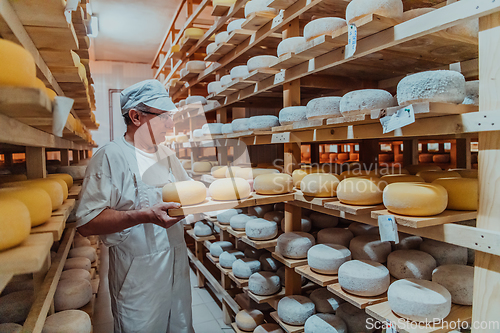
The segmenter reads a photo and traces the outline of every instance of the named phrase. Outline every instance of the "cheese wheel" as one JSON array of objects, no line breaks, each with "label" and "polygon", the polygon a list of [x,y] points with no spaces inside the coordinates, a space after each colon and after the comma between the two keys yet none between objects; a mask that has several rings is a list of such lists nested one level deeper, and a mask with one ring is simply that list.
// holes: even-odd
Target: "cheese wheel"
[{"label": "cheese wheel", "polygon": [[3,184],[3,186],[8,187],[15,187],[40,188],[46,191],[51,198],[52,210],[56,210],[63,204],[64,198],[63,186],[59,183],[57,179],[37,179],[33,180],[30,180]]},{"label": "cheese wheel", "polygon": [[215,166],[211,168],[211,175],[216,178],[225,178],[226,172],[228,168],[227,166]]},{"label": "cheese wheel", "polygon": [[291,192],[293,189],[293,181],[291,176],[287,174],[277,173],[271,173],[267,174],[261,174],[255,178],[253,186],[256,193],[265,195],[276,194],[283,194]]},{"label": "cheese wheel", "polygon": [[229,35],[227,31],[223,31],[217,34],[216,34],[215,38],[215,42],[217,45],[218,46],[223,43],[227,42]]},{"label": "cheese wheel", "polygon": [[249,277],[248,284],[248,290],[256,295],[263,296],[273,295],[281,290],[281,284],[280,277],[276,273],[268,271],[261,271],[253,274]]},{"label": "cheese wheel", "polygon": [[[56,177],[52,177],[54,178],[50,178],[50,180],[54,180],[55,181],[59,183],[62,189],[63,193],[63,201],[67,199],[68,197],[69,191],[68,187],[66,183],[63,179]],[[45,180],[49,180],[48,178],[43,179]]]},{"label": "cheese wheel", "polygon": [[438,266],[449,264],[456,264],[463,265],[467,264],[467,260],[468,256],[466,248],[450,244],[429,239],[424,239],[419,248],[420,250],[428,253],[433,256],[436,261]]},{"label": "cheese wheel", "polygon": [[[308,232],[311,230],[312,226],[312,222],[310,218],[306,216],[302,216],[301,219],[301,227],[300,231],[304,232]],[[284,232],[285,230],[285,219],[284,217],[281,221],[281,228]]]},{"label": "cheese wheel", "polygon": [[75,52],[74,51],[70,51],[70,55],[71,54],[74,65],[76,67],[81,63],[81,59],[79,55]]},{"label": "cheese wheel", "polygon": [[345,20],[341,18],[337,17],[325,17],[323,18],[319,18],[312,21],[305,25],[304,30],[304,38],[308,41],[320,36],[325,35],[333,35],[337,31],[347,26],[347,24]]},{"label": "cheese wheel", "polygon": [[186,76],[186,75],[190,73],[188,72],[187,68],[182,68],[179,72],[180,77],[182,78]]},{"label": "cheese wheel", "polygon": [[224,201],[233,200],[245,199],[250,195],[251,191],[250,185],[245,179],[241,178],[226,178],[224,179],[218,179],[213,182],[209,187],[209,193],[213,200],[220,200]]},{"label": "cheese wheel", "polygon": [[393,96],[388,92],[384,90],[380,89],[364,89],[360,90],[352,91],[346,94],[341,98],[339,106],[341,114],[345,115],[351,112],[361,110],[370,110],[390,107],[394,105]]},{"label": "cheese wheel", "polygon": [[318,173],[322,172],[322,170],[318,168],[313,168],[307,167],[309,168],[303,168],[294,170],[292,173],[292,177],[294,185],[296,188],[300,189],[301,183],[301,182],[306,175],[314,173]]},{"label": "cheese wheel", "polygon": [[442,170],[439,166],[435,165],[409,165],[411,166],[406,166],[405,168],[411,175],[415,175],[421,171],[442,171]]},{"label": "cheese wheel", "polygon": [[241,66],[236,66],[231,69],[230,72],[231,79],[237,79],[246,77],[249,73],[248,69],[246,65],[239,65]]},{"label": "cheese wheel", "polygon": [[450,293],[452,302],[456,304],[465,305],[472,305],[473,297],[474,273],[474,267],[463,265],[444,265],[435,269],[432,275],[432,281],[441,285],[447,289]]},{"label": "cheese wheel", "polygon": [[247,237],[254,240],[267,240],[272,239],[276,237],[278,233],[278,227],[276,222],[267,220],[262,218],[255,218],[257,219],[252,219],[247,222],[245,226],[245,232]]},{"label": "cheese wheel", "polygon": [[306,39],[303,37],[291,37],[286,39],[285,39],[279,43],[277,49],[277,53],[278,57],[291,52],[295,52],[296,49],[300,46],[306,43]]},{"label": "cheese wheel", "polygon": [[227,178],[236,177],[236,174],[237,170],[241,169],[241,167],[235,166],[230,166],[226,168],[225,177]]},{"label": "cheese wheel", "polygon": [[91,262],[88,258],[84,257],[79,257],[77,258],[68,258],[66,261],[63,269],[65,270],[76,269],[84,269],[88,271],[92,270],[91,269]]},{"label": "cheese wheel", "polygon": [[352,232],[354,236],[357,236],[367,234],[373,234],[378,235],[379,233],[378,227],[362,223],[355,222],[351,222],[348,227],[348,230]]},{"label": "cheese wheel", "polygon": [[270,323],[266,323],[256,327],[253,333],[285,333],[285,332],[278,324]]},{"label": "cheese wheel", "polygon": [[448,197],[446,189],[443,186],[435,184],[419,183],[393,183],[386,186],[383,193],[383,202],[386,208],[392,213],[411,216],[430,216],[442,213],[446,208],[448,201]]},{"label": "cheese wheel", "polygon": [[349,154],[347,153],[338,153],[337,157],[337,161],[343,163],[349,159]]},{"label": "cheese wheel", "polygon": [[382,241],[380,240],[380,236],[375,234],[367,234],[354,237],[350,242],[349,247],[353,259],[360,260],[369,260],[381,263],[385,263],[389,254],[391,253],[392,248],[390,242]]},{"label": "cheese wheel", "polygon": [[233,133],[233,128],[232,124],[228,123],[230,124],[223,124],[223,126],[221,128],[221,133],[224,134],[229,134]]},{"label": "cheese wheel", "polygon": [[[236,177],[246,179],[248,180],[253,179],[253,172],[252,168],[246,168],[240,167],[242,168],[234,168],[234,177]],[[231,176],[227,173],[226,177],[230,177]]]},{"label": "cheese wheel", "polygon": [[332,275],[337,274],[340,266],[347,261],[351,260],[351,253],[348,248],[341,245],[333,244],[317,244],[310,248],[307,253],[308,264],[312,271],[321,274]]},{"label": "cheese wheel", "polygon": [[338,273],[339,283],[343,290],[347,292],[358,296],[369,297],[380,295],[388,290],[390,283],[390,277],[389,270],[383,265],[377,262],[368,260],[352,260],[346,262],[340,266]]},{"label": "cheese wheel", "polygon": [[65,310],[78,309],[84,306],[89,303],[92,297],[92,288],[91,284],[88,280],[84,279],[77,279],[73,280],[68,279],[59,281],[57,288],[54,295],[54,305],[56,312]]},{"label": "cheese wheel", "polygon": [[223,124],[221,123],[207,123],[202,126],[203,133],[206,135],[218,135],[222,134],[222,128]]},{"label": "cheese wheel", "polygon": [[317,242],[320,244],[336,244],[344,246],[349,248],[350,241],[354,238],[354,234],[350,230],[341,228],[333,228],[329,227],[331,228],[327,228],[319,230],[317,236]]},{"label": "cheese wheel", "polygon": [[369,329],[366,324],[368,319],[371,318],[365,311],[365,309],[359,309],[347,302],[343,302],[338,308],[335,314],[343,320],[346,324],[348,328],[348,332],[363,332],[370,333],[375,331],[375,327]]},{"label": "cheese wheel", "polygon": [[180,181],[182,182],[169,183],[164,186],[162,192],[164,202],[175,202],[179,203],[183,206],[198,204],[206,200],[206,189],[205,185],[201,182],[197,181]]},{"label": "cheese wheel", "polygon": [[450,155],[448,154],[434,154],[432,157],[432,161],[435,163],[449,163],[450,159]]},{"label": "cheese wheel", "polygon": [[282,125],[290,125],[294,123],[295,122],[308,120],[307,119],[306,115],[307,107],[303,106],[293,106],[291,107],[287,107],[280,110],[279,115],[279,123]]},{"label": "cheese wheel", "polygon": [[251,215],[261,218],[263,218],[266,213],[272,211],[273,209],[273,205],[256,205],[258,206],[249,207],[248,209],[248,213]]},{"label": "cheese wheel", "polygon": [[188,61],[186,64],[185,68],[191,73],[199,73],[205,70],[206,68],[206,63],[203,61],[199,61],[195,60],[193,61]]},{"label": "cheese wheel", "polygon": [[280,170],[272,168],[253,168],[252,170],[252,174],[254,178],[254,179],[259,176],[261,175],[270,174],[279,174],[280,172]]},{"label": "cheese wheel", "polygon": [[318,98],[312,100],[307,103],[306,117],[309,119],[317,117],[330,117],[341,116],[340,107],[340,103],[341,97],[324,97]]},{"label": "cheese wheel", "polygon": [[218,257],[225,251],[233,250],[234,246],[231,242],[227,241],[219,241],[211,243],[209,250],[211,255],[215,257]]},{"label": "cheese wheel", "polygon": [[93,262],[97,259],[97,255],[96,251],[93,247],[89,246],[82,246],[84,247],[79,247],[71,249],[68,254],[68,258],[84,257],[88,258],[91,262]]},{"label": "cheese wheel", "polygon": [[449,169],[449,171],[454,171],[460,174],[462,178],[473,178],[477,179],[478,177],[478,170],[476,169]]},{"label": "cheese wheel", "polygon": [[283,298],[279,301],[277,311],[279,317],[283,322],[287,324],[296,326],[305,324],[306,320],[316,312],[315,308],[315,304],[308,298],[304,296],[298,295],[291,295]]},{"label": "cheese wheel", "polygon": [[56,96],[57,98],[57,93],[51,89],[49,88],[45,88],[45,91],[47,95],[50,99],[53,103],[55,99]]},{"label": "cheese wheel", "polygon": [[197,104],[206,105],[207,103],[207,101],[205,97],[201,96],[190,96],[186,98],[186,104]]},{"label": "cheese wheel", "polygon": [[181,163],[182,167],[185,169],[191,169],[191,160],[182,160]]},{"label": "cheese wheel", "polygon": [[399,316],[413,321],[430,323],[436,321],[441,320],[447,317],[451,310],[451,296],[448,290],[444,287],[437,283],[425,280],[415,279],[403,279],[393,282],[388,290],[388,300],[391,310]]},{"label": "cheese wheel", "polygon": [[42,333],[91,333],[92,329],[92,325],[90,317],[86,312],[79,310],[66,310],[51,315],[46,318]]},{"label": "cheese wheel", "polygon": [[214,82],[210,82],[207,86],[207,90],[208,94],[211,94],[216,93],[221,90],[222,90],[222,82],[220,81],[212,81]]},{"label": "cheese wheel", "polygon": [[277,9],[273,8],[267,7],[267,1],[263,0],[254,0],[247,2],[244,9],[245,18],[247,18],[254,13],[263,13],[276,14],[278,13]]},{"label": "cheese wheel", "polygon": [[337,195],[336,190],[340,182],[339,178],[335,175],[323,173],[314,173],[305,176],[301,181],[300,188],[304,195],[316,197],[334,197]]},{"label": "cheese wheel", "polygon": [[49,174],[48,173],[47,178],[57,178],[61,179],[65,181],[67,185],[67,188],[70,189],[73,185],[73,177],[70,175],[66,173],[57,173],[53,174]]},{"label": "cheese wheel", "polygon": [[206,173],[210,172],[212,168],[212,164],[211,163],[206,161],[201,161],[203,162],[194,162],[192,165],[192,172],[201,173]]},{"label": "cheese wheel", "polygon": [[416,175],[424,179],[425,182],[430,183],[437,179],[442,178],[461,178],[460,174],[454,171],[421,171],[416,174]]},{"label": "cheese wheel", "polygon": [[186,100],[184,99],[179,101],[179,106],[182,107],[186,105]]},{"label": "cheese wheel", "polygon": [[233,82],[231,77],[230,75],[226,75],[221,77],[220,82],[221,82],[223,87],[227,86]]},{"label": "cheese wheel", "polygon": [[171,54],[172,53],[175,53],[180,51],[180,45],[176,44],[177,45],[172,45],[170,49]]},{"label": "cheese wheel", "polygon": [[8,175],[0,175],[0,184],[15,182],[19,181],[23,181],[28,180],[26,175],[24,174],[10,174]]},{"label": "cheese wheel", "polygon": [[249,332],[253,332],[256,327],[264,323],[264,316],[262,312],[253,308],[252,310],[243,310],[237,313],[235,317],[235,321],[237,326],[240,330]]},{"label": "cheese wheel", "polygon": [[382,190],[381,188],[383,184],[379,179],[374,177],[370,178],[363,178],[353,177],[351,178],[346,178],[339,183],[337,189],[337,196],[340,202],[347,204],[358,205],[376,205],[382,203]]},{"label": "cheese wheel", "polygon": [[0,196],[0,215],[2,217],[0,221],[0,251],[16,246],[24,241],[29,236],[31,228],[31,222],[29,209],[21,200]]},{"label": "cheese wheel", "polygon": [[461,73],[449,70],[439,70],[435,71],[427,71],[414,74],[405,77],[398,83],[397,90],[398,105],[403,106],[414,103],[429,102],[453,103],[457,104],[462,103],[466,95],[465,84],[465,78]]},{"label": "cheese wheel", "polygon": [[52,205],[50,197],[47,192],[40,188],[12,187],[14,188],[4,188],[0,189],[0,199],[16,199],[22,202],[28,208],[31,223],[31,227],[35,227],[44,223],[52,216]]},{"label": "cheese wheel", "polygon": [[0,333],[22,333],[22,331],[23,327],[21,325],[14,323],[2,323],[4,324],[0,324]]},{"label": "cheese wheel", "polygon": [[272,65],[278,61],[278,57],[270,55],[258,55],[260,56],[255,56],[251,58],[247,61],[247,67],[249,72],[251,72],[255,70],[266,69],[267,69]]},{"label": "cheese wheel", "polygon": [[341,304],[345,302],[342,298],[335,295],[329,291],[328,291],[326,287],[322,287],[324,288],[319,288],[314,290],[309,296],[311,300],[315,305],[317,313],[335,313]]},{"label": "cheese wheel", "polygon": [[348,332],[347,327],[343,320],[334,314],[320,313],[312,316],[307,319],[304,326],[304,333],[331,333]]},{"label": "cheese wheel", "polygon": [[307,252],[311,247],[315,245],[315,240],[313,236],[305,232],[286,232],[279,236],[277,242],[276,248],[276,252],[280,253],[283,257],[293,259],[302,259],[307,258]]},{"label": "cheese wheel", "polygon": [[2,51],[0,55],[0,86],[34,87],[36,87],[36,67],[34,59],[31,53],[18,44],[5,39],[0,39],[0,48]]},{"label": "cheese wheel", "polygon": [[214,42],[207,45],[206,50],[207,55],[214,54],[217,49],[218,45]]},{"label": "cheese wheel", "polygon": [[433,181],[432,184],[440,185],[446,189],[448,196],[448,200],[447,209],[456,210],[477,210],[479,202],[478,184],[478,180],[473,178],[440,178]]},{"label": "cheese wheel", "polygon": [[226,29],[229,34],[235,30],[237,30],[241,29],[242,24],[247,20],[245,19],[241,18],[243,19],[238,19],[230,22],[227,26],[227,29]]},{"label": "cheese wheel", "polygon": [[474,80],[476,81],[467,81],[466,84],[466,96],[463,101],[462,104],[476,105],[479,105],[479,80]]},{"label": "cheese wheel", "polygon": [[346,12],[346,19],[349,24],[367,15],[375,14],[389,18],[398,19],[398,20],[402,19],[403,11],[403,4],[401,0],[353,0],[347,5]]},{"label": "cheese wheel", "polygon": [[206,32],[202,29],[196,28],[187,28],[185,31],[183,36],[189,38],[198,39],[202,37],[205,33]]},{"label": "cheese wheel", "polygon": [[199,237],[203,237],[208,236],[213,234],[213,232],[212,228],[208,223],[204,223],[200,221],[198,222],[196,222],[194,227],[193,230],[195,235]]},{"label": "cheese wheel", "polygon": [[249,118],[248,122],[248,126],[249,130],[269,130],[273,127],[278,126],[280,125],[278,117],[270,115],[264,115],[260,116],[253,116]]},{"label": "cheese wheel", "polygon": [[60,280],[71,279],[85,279],[89,281],[91,281],[91,276],[90,272],[84,269],[77,268],[79,269],[74,269],[66,270],[61,273]]},{"label": "cheese wheel", "polygon": [[243,279],[247,279],[253,274],[259,271],[260,271],[261,267],[260,261],[258,259],[248,258],[240,258],[242,259],[238,259],[233,263],[232,268],[233,274],[237,277]]},{"label": "cheese wheel", "polygon": [[231,269],[232,268],[232,264],[238,259],[244,258],[244,254],[242,251],[233,249],[234,250],[229,250],[222,252],[219,256],[219,263],[223,268],[227,268]]},{"label": "cheese wheel", "polygon": [[279,261],[272,257],[272,253],[268,252],[263,254],[259,257],[259,260],[261,264],[261,269],[265,271],[269,271],[276,272],[282,265]]},{"label": "cheese wheel", "polygon": [[31,290],[24,290],[22,291],[14,292],[4,296],[0,298],[0,323],[20,323],[25,321],[29,313],[31,308],[34,301],[34,292]]},{"label": "cheese wheel", "polygon": [[402,19],[403,21],[407,21],[419,16],[423,15],[436,9],[431,7],[426,7],[424,8],[419,8],[413,9],[403,12]]},{"label": "cheese wheel", "polygon": [[381,180],[386,183],[389,184],[401,182],[424,182],[424,180],[422,177],[414,175],[396,174],[392,174],[390,175],[386,175],[381,177]]},{"label": "cheese wheel", "polygon": [[231,123],[233,131],[234,132],[241,132],[248,131],[249,129],[248,125],[249,119],[247,118],[242,118],[240,119],[234,119]]},{"label": "cheese wheel", "polygon": [[433,272],[437,264],[435,259],[429,254],[425,252],[416,250],[397,250],[397,251],[390,253],[387,259],[387,267],[391,275],[398,279],[411,278],[431,280]]}]

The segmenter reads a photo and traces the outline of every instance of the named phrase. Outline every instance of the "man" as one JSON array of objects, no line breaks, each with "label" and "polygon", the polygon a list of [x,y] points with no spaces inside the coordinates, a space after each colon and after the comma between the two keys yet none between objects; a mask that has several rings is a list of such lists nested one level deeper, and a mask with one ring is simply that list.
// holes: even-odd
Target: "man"
[{"label": "man", "polygon": [[77,214],[78,231],[83,235],[99,235],[110,252],[109,283],[115,332],[192,333],[191,293],[187,252],[180,220],[184,217],[170,217],[167,209],[178,208],[178,203],[162,203],[161,188],[167,183],[190,179],[173,152],[164,145],[157,145],[165,140],[165,134],[173,129],[172,112],[176,110],[164,87],[157,80],[146,80],[123,90],[120,99],[122,112],[127,126],[125,135],[105,145],[94,154],[88,166],[82,188]]}]

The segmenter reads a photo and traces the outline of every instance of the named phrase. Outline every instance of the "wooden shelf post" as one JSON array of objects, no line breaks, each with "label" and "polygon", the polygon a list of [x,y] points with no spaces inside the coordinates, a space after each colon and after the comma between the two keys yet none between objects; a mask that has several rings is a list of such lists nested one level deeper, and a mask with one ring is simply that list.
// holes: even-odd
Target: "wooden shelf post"
[{"label": "wooden shelf post", "polygon": [[410,139],[408,140],[403,140],[403,167],[410,165],[413,165],[418,164],[418,139]]},{"label": "wooden shelf post", "polygon": [[45,178],[46,176],[46,156],[44,147],[26,147],[26,161],[27,175],[28,179]]},{"label": "wooden shelf post", "polygon": [[[228,161],[228,148],[227,146],[223,146],[221,147],[217,147],[216,149],[217,157],[216,155],[218,162],[219,160],[219,165],[227,165]],[[227,108],[223,108],[216,111],[216,119],[217,123],[227,123]]]},{"label": "wooden shelf post", "polygon": [[68,166],[70,165],[69,154],[69,150],[67,149],[63,149],[60,151],[61,157],[61,166]]},{"label": "wooden shelf post", "polygon": [[72,161],[74,165],[79,163],[80,161],[80,156],[78,150],[72,150],[72,153],[73,161]]},{"label": "wooden shelf post", "polygon": [[450,157],[450,161],[453,167],[471,169],[471,138],[460,138],[453,142],[452,143]]}]

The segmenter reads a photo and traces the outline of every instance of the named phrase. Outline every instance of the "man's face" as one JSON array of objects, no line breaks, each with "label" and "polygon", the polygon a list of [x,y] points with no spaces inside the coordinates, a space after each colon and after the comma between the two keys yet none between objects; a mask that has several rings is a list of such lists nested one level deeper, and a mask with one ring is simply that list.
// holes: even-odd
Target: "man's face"
[{"label": "man's face", "polygon": [[170,112],[166,112],[153,108],[151,108],[149,112],[141,112],[140,122],[141,124],[135,134],[135,141],[147,146],[151,146],[163,142],[165,139],[165,135],[169,135],[173,134],[174,123]]}]

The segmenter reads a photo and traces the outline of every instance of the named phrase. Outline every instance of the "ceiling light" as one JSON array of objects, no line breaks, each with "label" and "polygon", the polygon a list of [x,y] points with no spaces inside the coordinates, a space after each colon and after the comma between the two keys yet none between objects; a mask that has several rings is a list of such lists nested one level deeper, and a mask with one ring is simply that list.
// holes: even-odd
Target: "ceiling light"
[{"label": "ceiling light", "polygon": [[90,22],[89,27],[90,27],[88,35],[89,37],[96,38],[98,34],[99,30],[98,29],[98,17],[96,16],[91,16],[90,18]]}]

